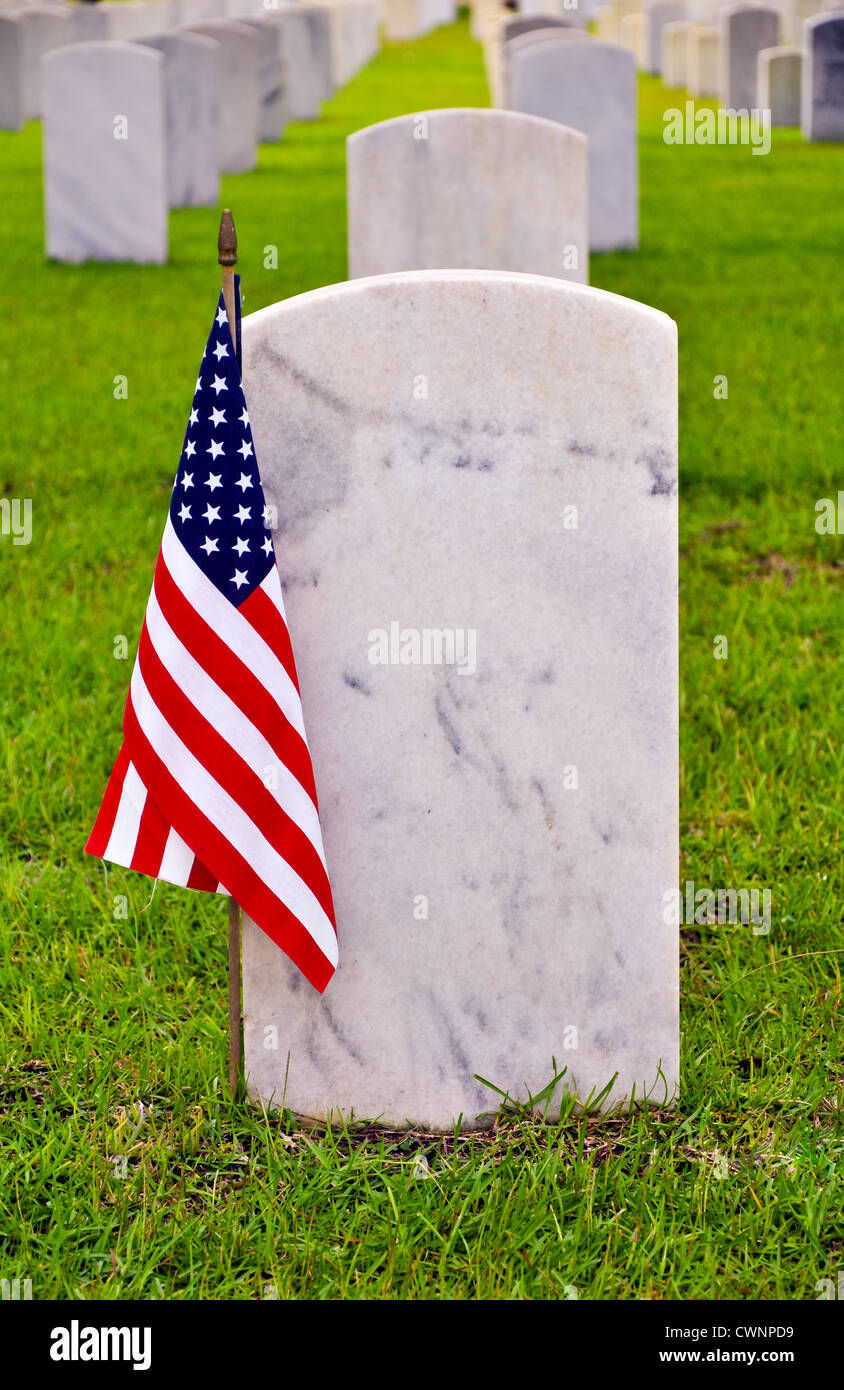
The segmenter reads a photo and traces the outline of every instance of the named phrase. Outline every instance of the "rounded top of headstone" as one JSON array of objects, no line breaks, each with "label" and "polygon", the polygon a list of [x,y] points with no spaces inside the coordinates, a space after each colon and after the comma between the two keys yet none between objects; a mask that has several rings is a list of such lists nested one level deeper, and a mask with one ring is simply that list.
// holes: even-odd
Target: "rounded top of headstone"
[{"label": "rounded top of headstone", "polygon": [[347,137],[347,145],[361,141],[393,134],[401,139],[410,138],[423,147],[428,143],[431,130],[454,133],[456,129],[471,131],[473,135],[484,134],[492,140],[505,129],[534,129],[540,138],[585,141],[587,137],[573,128],[541,116],[499,108],[466,107],[462,108],[439,108],[402,115],[359,129]]},{"label": "rounded top of headstone", "polygon": [[534,30],[550,28],[575,28],[573,22],[558,16],[542,15],[521,16],[503,21],[501,27],[502,36],[505,41]]},{"label": "rounded top of headstone", "polygon": [[90,58],[96,63],[117,62],[121,57],[139,64],[144,63],[160,66],[163,62],[162,54],[152,49],[143,47],[132,40],[111,40],[99,39],[65,45],[51,50],[44,54],[41,63],[55,65],[63,63],[73,64]]},{"label": "rounded top of headstone", "polygon": [[[554,313],[564,316],[578,315],[592,321],[637,323],[638,330],[676,338],[677,324],[664,312],[640,302],[593,287],[551,277],[514,272],[442,269],[396,272],[324,286],[272,304],[243,318],[245,341],[272,338],[276,327],[284,333],[284,322],[334,306],[345,320],[362,322],[357,316],[365,313],[365,305],[395,306],[403,301],[411,314],[423,316],[438,305],[450,305],[450,311],[461,317],[468,312],[477,316],[479,326],[492,305],[512,317],[515,326],[522,307],[537,299],[553,303]],[[291,328],[291,344],[295,342],[295,330]]]},{"label": "rounded top of headstone", "polygon": [[550,28],[540,28],[522,33],[507,40],[504,51],[508,57],[527,48],[544,46],[565,47],[588,40],[590,44],[600,41],[585,29],[572,28],[566,29]]},{"label": "rounded top of headstone", "polygon": [[841,26],[844,22],[844,6],[843,8],[819,13],[811,16],[804,21],[803,26],[804,30],[814,30],[820,27],[827,26]]}]

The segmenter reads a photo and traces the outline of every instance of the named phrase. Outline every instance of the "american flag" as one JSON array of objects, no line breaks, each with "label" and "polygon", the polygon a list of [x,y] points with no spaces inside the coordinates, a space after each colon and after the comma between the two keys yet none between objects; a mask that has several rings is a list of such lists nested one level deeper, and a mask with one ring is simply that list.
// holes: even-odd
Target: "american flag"
[{"label": "american flag", "polygon": [[322,992],[337,963],[336,927],[320,827],[316,791],[280,583],[239,368],[222,296],[201,365],[124,714],[124,741],[86,849],[90,854],[174,884],[231,895]]}]

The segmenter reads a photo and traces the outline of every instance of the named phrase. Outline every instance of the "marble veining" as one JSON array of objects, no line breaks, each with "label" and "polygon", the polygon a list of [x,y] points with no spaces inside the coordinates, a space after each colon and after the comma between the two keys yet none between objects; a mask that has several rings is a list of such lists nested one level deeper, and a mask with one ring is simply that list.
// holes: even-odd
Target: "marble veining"
[{"label": "marble veining", "polygon": [[[320,997],[261,931],[244,924],[245,1059],[252,1093],[310,1116],[345,1115],[440,1127],[481,1125],[498,1100],[476,1074],[521,1097],[550,1081],[553,1056],[583,1098],[619,1073],[610,1101],[652,1090],[663,1100],[660,1067],[672,1094],[677,1077],[677,932],[664,922],[664,896],[678,875],[676,435],[676,329],[668,317],[631,301],[551,278],[490,272],[428,271],[358,280],[288,300],[244,319],[245,387],[267,502],[278,510],[276,543],[314,764],[340,938],[340,967]],[[413,659],[423,632],[475,635],[474,665],[461,670],[444,640],[427,661]],[[402,635],[395,659],[373,662],[374,635],[394,633]],[[491,466],[458,467],[462,454]]]}]

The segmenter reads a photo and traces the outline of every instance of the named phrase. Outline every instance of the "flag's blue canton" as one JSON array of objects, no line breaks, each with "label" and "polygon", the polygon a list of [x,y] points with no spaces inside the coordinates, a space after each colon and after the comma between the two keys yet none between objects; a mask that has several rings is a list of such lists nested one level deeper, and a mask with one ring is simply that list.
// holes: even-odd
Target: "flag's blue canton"
[{"label": "flag's blue canton", "polygon": [[182,544],[211,581],[237,606],[257,588],[275,563],[272,541],[265,519],[265,505],[241,380],[221,293],[215,321],[203,357],[170,508],[171,522]]}]

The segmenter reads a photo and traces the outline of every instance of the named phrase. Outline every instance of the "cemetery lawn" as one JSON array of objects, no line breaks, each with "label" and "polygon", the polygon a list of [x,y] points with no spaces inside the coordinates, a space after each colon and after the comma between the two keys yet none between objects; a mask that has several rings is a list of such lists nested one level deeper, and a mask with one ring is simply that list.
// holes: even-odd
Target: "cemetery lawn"
[{"label": "cemetery lawn", "polygon": [[[226,1097],[226,904],[109,868],[81,853],[119,743],[123,702],[197,367],[217,292],[215,211],[181,210],[171,216],[172,261],[166,268],[46,265],[43,258],[39,126],[0,136],[0,169],[7,213],[0,378],[5,405],[2,480],[6,496],[33,498],[33,543],[18,548],[3,536],[2,893],[0,929],[0,1278],[32,1279],[33,1298],[412,1298],[815,1299],[815,1282],[844,1270],[842,920],[844,550],[839,536],[817,534],[815,504],[844,486],[844,405],[842,401],[844,146],[806,146],[797,132],[776,131],[771,155],[753,158],[748,147],[666,147],[661,113],[685,97],[641,79],[642,250],[592,259],[591,283],[661,307],[680,323],[682,789],[680,878],[701,887],[771,889],[772,929],[687,923],[681,931],[683,1090],[679,1107],[600,1119],[571,1115],[549,1128],[509,1114],[482,1140],[358,1130],[325,1137]],[[322,122],[292,127],[279,147],[263,146],[257,172],[224,180],[224,200],[236,213],[247,309],[345,277],[343,136],[374,120],[427,107],[488,104],[480,53],[463,23],[412,44],[394,44],[328,106]],[[130,661],[114,659],[118,635],[129,636]],[[714,659],[716,637],[727,637],[729,659]],[[116,376],[128,379],[128,399],[114,399]]]}]

